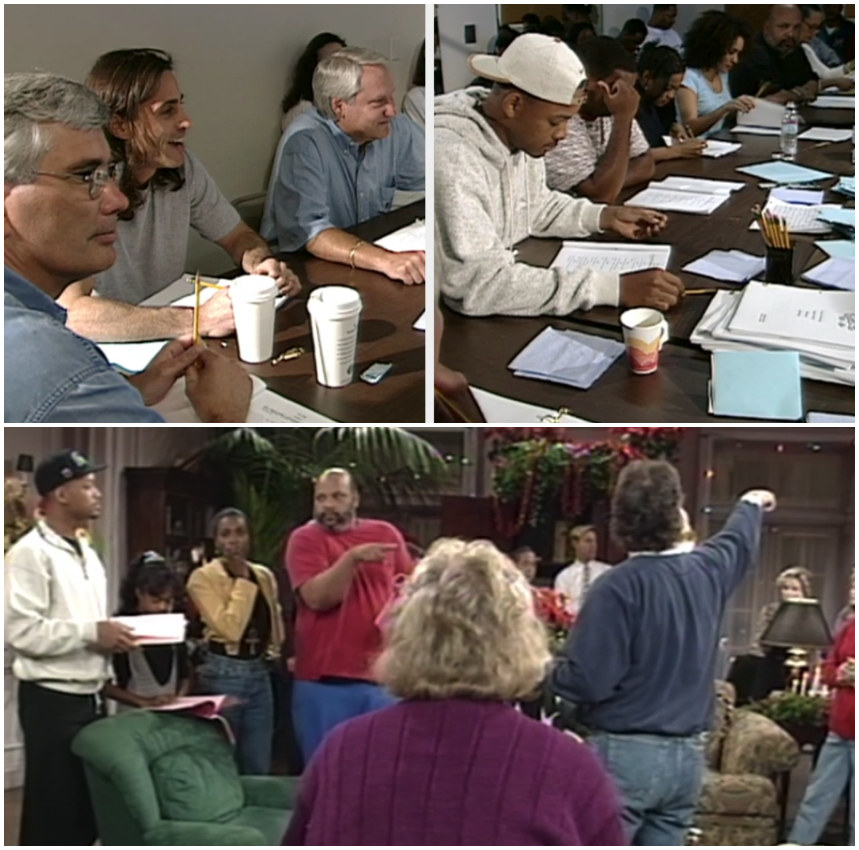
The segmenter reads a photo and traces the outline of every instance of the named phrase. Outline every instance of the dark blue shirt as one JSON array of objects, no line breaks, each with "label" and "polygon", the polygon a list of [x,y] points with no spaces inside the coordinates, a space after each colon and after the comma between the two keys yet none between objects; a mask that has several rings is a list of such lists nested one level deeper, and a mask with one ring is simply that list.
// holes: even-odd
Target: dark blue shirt
[{"label": "dark blue shirt", "polygon": [[550,685],[558,695],[579,705],[581,722],[593,729],[606,732],[675,735],[693,735],[709,729],[712,714],[714,682],[720,627],[727,601],[757,558],[763,509],[753,503],[739,502],[722,531],[690,552],[634,555],[602,576],[590,590],[564,653],[566,657],[553,672]]}]

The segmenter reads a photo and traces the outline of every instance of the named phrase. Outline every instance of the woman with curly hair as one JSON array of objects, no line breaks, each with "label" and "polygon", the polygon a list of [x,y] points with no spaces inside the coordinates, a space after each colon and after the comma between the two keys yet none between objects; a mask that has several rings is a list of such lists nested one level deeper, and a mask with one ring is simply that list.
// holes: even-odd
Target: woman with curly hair
[{"label": "woman with curly hair", "polygon": [[312,80],[314,71],[318,63],[340,49],[347,46],[345,40],[338,35],[328,32],[322,32],[312,38],[297,61],[292,79],[292,83],[281,104],[283,113],[282,132],[300,115],[313,108],[313,99]]},{"label": "woman with curly hair", "polygon": [[527,718],[508,703],[533,694],[545,674],[549,660],[546,631],[534,613],[531,592],[518,569],[489,542],[437,541],[415,570],[390,616],[386,646],[377,664],[381,682],[402,701],[340,725],[324,741],[304,775],[295,812],[283,843],[317,845],[524,845],[619,845],[624,843],[615,792],[599,763],[586,746],[550,727]]},{"label": "woman with curly hair", "polygon": [[753,98],[746,96],[732,98],[728,76],[730,71],[737,64],[748,34],[743,23],[723,12],[709,11],[704,13],[693,22],[684,39],[686,68],[682,85],[676,96],[678,122],[683,126],[688,126],[696,136],[709,137],[723,129],[727,116],[749,111],[754,107]]}]

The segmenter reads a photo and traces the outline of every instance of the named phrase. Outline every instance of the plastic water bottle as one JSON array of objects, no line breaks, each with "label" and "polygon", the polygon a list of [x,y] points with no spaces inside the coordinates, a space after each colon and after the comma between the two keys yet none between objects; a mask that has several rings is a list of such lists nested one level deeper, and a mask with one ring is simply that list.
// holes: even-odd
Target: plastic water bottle
[{"label": "plastic water bottle", "polygon": [[798,147],[799,118],[796,105],[792,102],[788,102],[785,108],[785,112],[781,127],[780,140],[780,147],[782,155],[785,160],[795,160],[797,155]]}]

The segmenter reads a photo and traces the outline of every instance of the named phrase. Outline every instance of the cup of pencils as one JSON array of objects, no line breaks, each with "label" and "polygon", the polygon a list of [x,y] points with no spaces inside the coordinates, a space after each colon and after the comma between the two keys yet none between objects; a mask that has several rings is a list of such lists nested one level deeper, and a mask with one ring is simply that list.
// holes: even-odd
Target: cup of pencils
[{"label": "cup of pencils", "polygon": [[764,281],[783,284],[790,284],[794,282],[794,249],[789,229],[785,219],[765,210],[761,211],[758,207],[754,210],[765,244],[765,264]]}]

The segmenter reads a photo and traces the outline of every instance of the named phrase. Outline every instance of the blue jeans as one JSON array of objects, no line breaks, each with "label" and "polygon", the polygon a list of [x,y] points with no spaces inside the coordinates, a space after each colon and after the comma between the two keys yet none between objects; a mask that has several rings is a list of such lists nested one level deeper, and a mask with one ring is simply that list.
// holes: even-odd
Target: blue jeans
[{"label": "blue jeans", "polygon": [[295,680],[293,690],[293,721],[300,748],[306,765],[326,735],[336,726],[350,719],[393,704],[397,701],[378,685],[368,682],[333,683]]},{"label": "blue jeans", "polygon": [[802,801],[788,839],[791,844],[813,845],[818,842],[835,807],[849,785],[849,811],[850,845],[855,844],[854,819],[854,740],[847,740],[830,731],[825,741]]},{"label": "blue jeans", "polygon": [[225,694],[236,697],[241,702],[223,710],[222,715],[229,723],[236,740],[236,757],[240,773],[251,775],[266,775],[270,771],[273,728],[273,695],[268,665],[260,659],[243,660],[207,653],[205,662],[198,670],[198,689],[200,693]]},{"label": "blue jeans", "polygon": [[679,846],[685,844],[702,785],[704,768],[704,736],[675,737],[641,734],[620,734],[597,732],[587,741],[598,754],[621,794],[622,816],[630,844],[637,846]]}]

